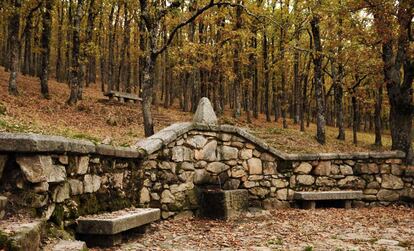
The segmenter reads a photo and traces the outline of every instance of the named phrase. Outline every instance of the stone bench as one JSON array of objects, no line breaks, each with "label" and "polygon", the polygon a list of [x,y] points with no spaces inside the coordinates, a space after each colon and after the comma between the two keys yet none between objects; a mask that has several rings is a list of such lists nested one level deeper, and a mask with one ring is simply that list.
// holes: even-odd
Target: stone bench
[{"label": "stone bench", "polygon": [[103,95],[107,97],[111,100],[116,100],[122,102],[129,102],[127,101],[133,102],[142,101],[142,98],[139,98],[139,96],[135,94],[122,92],[114,91],[109,91],[107,92]]},{"label": "stone bench", "polygon": [[77,221],[77,231],[78,237],[89,245],[94,246],[112,246],[118,244],[122,241],[122,232],[137,228],[160,219],[160,209],[156,208],[136,208],[132,209],[126,209],[109,213],[105,213],[97,215],[86,216],[80,217]]},{"label": "stone bench", "polygon": [[293,199],[302,202],[303,208],[310,209],[315,209],[317,201],[343,201],[345,209],[351,208],[352,200],[361,199],[363,194],[363,191],[322,191],[302,192],[298,191],[294,193]]}]

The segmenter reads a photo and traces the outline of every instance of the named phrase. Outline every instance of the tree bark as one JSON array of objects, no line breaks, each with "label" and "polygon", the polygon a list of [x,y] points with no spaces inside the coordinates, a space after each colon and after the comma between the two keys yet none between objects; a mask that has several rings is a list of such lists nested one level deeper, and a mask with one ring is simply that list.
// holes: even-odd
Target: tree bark
[{"label": "tree bark", "polygon": [[378,146],[382,146],[382,122],[381,117],[382,109],[383,89],[382,85],[381,85],[376,93],[377,98],[376,96],[375,110],[375,114],[374,118],[375,122],[375,145]]},{"label": "tree bark", "polygon": [[311,25],[314,43],[315,50],[313,62],[314,62],[314,74],[315,92],[316,106],[317,132],[316,137],[317,141],[321,144],[325,144],[326,139],[325,132],[325,124],[326,124],[325,120],[324,97],[323,92],[322,69],[322,48],[320,36],[320,29],[319,25],[320,21],[320,16],[314,15],[311,21]]},{"label": "tree bark", "polygon": [[70,87],[70,96],[67,102],[69,105],[73,105],[78,102],[81,80],[81,72],[79,59],[80,55],[79,56],[80,50],[80,26],[82,11],[83,0],[78,0],[75,12],[73,19],[72,45],[72,56],[70,74],[70,81],[69,79]]},{"label": "tree bark", "polygon": [[52,26],[52,15],[54,0],[44,0],[44,10],[42,24],[41,47],[42,50],[41,55],[42,62],[41,65],[40,84],[41,88],[41,93],[44,98],[49,99],[48,77],[49,79],[49,68],[50,46]]},{"label": "tree bark", "polygon": [[8,91],[10,95],[17,96],[19,93],[17,87],[17,74],[19,66],[19,59],[20,41],[19,36],[20,22],[21,0],[13,0],[13,9],[9,24],[9,40],[11,44],[10,53],[10,75],[8,83]]}]

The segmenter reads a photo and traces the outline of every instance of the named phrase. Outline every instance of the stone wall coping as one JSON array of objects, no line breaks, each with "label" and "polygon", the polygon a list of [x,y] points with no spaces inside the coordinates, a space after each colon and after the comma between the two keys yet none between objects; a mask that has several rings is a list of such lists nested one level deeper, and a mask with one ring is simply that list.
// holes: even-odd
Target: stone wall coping
[{"label": "stone wall coping", "polygon": [[45,152],[62,153],[67,152],[84,154],[93,153],[95,152],[95,145],[91,141],[71,139],[59,136],[42,135],[38,134],[28,133],[0,133],[0,152],[26,152],[30,153],[37,152],[43,153]]},{"label": "stone wall coping", "polygon": [[263,140],[250,133],[245,129],[230,125],[203,124],[197,123],[186,122],[182,123],[176,123],[169,126],[156,133],[150,137],[140,140],[132,148],[124,147],[118,147],[100,144],[96,145],[90,141],[71,139],[59,136],[42,135],[30,133],[0,133],[0,152],[44,153],[67,153],[90,154],[98,154],[106,156],[125,158],[141,158],[154,153],[176,140],[180,136],[192,130],[234,134],[249,141],[264,150],[283,160],[296,161],[331,160],[385,159],[391,158],[400,159],[405,158],[405,153],[401,151],[369,152],[341,153],[321,153],[311,154],[307,153],[291,154],[280,151],[275,148],[270,146]]}]

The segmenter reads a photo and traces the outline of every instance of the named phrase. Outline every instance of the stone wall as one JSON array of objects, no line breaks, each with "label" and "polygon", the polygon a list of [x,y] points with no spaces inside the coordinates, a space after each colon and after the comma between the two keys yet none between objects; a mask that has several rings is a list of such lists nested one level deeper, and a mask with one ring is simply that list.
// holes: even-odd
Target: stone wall
[{"label": "stone wall", "polygon": [[362,190],[364,194],[362,201],[355,201],[355,206],[389,205],[391,203],[407,203],[412,205],[414,198],[414,167],[403,164],[404,154],[400,152],[337,154],[286,154],[271,147],[245,130],[237,127],[217,124],[214,112],[207,101],[207,106],[198,107],[193,123],[178,123],[164,129],[152,136],[140,141],[132,148],[113,147],[106,145],[95,145],[88,141],[71,140],[60,137],[28,134],[0,134],[0,196],[7,196],[10,205],[32,209],[39,215],[63,225],[70,225],[78,216],[106,211],[111,211],[132,206],[161,208],[163,219],[179,213],[191,214],[199,212],[200,192],[204,188],[245,189],[249,192],[249,205],[268,208],[296,206],[291,196],[297,191]]}]

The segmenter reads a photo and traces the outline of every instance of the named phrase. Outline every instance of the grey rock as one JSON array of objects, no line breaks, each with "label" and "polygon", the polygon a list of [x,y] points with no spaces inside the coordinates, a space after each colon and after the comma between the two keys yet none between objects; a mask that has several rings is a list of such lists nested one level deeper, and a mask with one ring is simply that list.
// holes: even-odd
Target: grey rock
[{"label": "grey rock", "polygon": [[404,186],[404,182],[399,177],[392,175],[388,174],[384,174],[383,176],[382,174],[382,182],[381,184],[382,188],[391,189],[402,189]]},{"label": "grey rock", "polygon": [[238,178],[239,178],[243,177],[247,175],[243,167],[241,166],[237,166],[233,168],[232,167],[231,173],[231,177]]},{"label": "grey rock", "polygon": [[263,165],[263,174],[266,175],[273,175],[277,173],[277,167],[275,162],[264,162]]},{"label": "grey rock", "polygon": [[247,161],[247,162],[249,170],[249,174],[252,175],[258,174],[262,174],[262,161],[258,158],[252,158]]},{"label": "grey rock", "polygon": [[327,177],[317,177],[315,184],[318,186],[323,187],[331,187],[335,186],[336,182],[335,179],[334,179]]},{"label": "grey rock", "polygon": [[260,187],[252,187],[254,188],[250,188],[249,191],[252,194],[257,196],[261,198],[263,198],[270,193],[270,190],[266,188]]},{"label": "grey rock", "polygon": [[143,187],[140,192],[140,204],[142,204],[149,203],[150,201],[150,194],[149,190],[145,187]]},{"label": "grey rock", "polygon": [[61,182],[66,180],[66,171],[64,166],[57,165],[53,165],[51,157],[46,155],[36,155],[32,156],[17,156],[16,161],[19,165],[23,173],[28,181],[33,183],[37,183],[45,181],[50,182]]},{"label": "grey rock", "polygon": [[227,165],[221,162],[212,162],[207,165],[206,170],[215,174],[218,174],[228,170],[229,168],[230,170],[230,166]]},{"label": "grey rock", "polygon": [[172,194],[170,190],[164,190],[161,195],[161,203],[166,204],[173,203],[175,202],[175,198],[173,194]]},{"label": "grey rock", "polygon": [[358,177],[352,176],[348,176],[343,179],[339,180],[338,183],[337,183],[340,188],[355,189],[361,189],[365,188],[366,182],[362,179]]},{"label": "grey rock", "polygon": [[243,149],[239,151],[239,155],[240,159],[245,160],[249,159],[253,157],[253,150],[251,149]]},{"label": "grey rock", "polygon": [[309,186],[310,185],[314,184],[315,180],[315,178],[313,176],[309,175],[297,175],[297,178],[296,179],[298,184],[303,185]]},{"label": "grey rock", "polygon": [[200,148],[205,147],[203,146],[207,143],[207,139],[203,136],[201,135],[195,135],[195,136],[188,138],[186,142],[189,145],[195,148]]},{"label": "grey rock", "polygon": [[101,179],[99,176],[95,175],[89,175],[89,174],[84,176],[84,183],[83,181],[84,187],[84,193],[92,193],[98,191],[101,185]]},{"label": "grey rock", "polygon": [[64,201],[69,198],[70,198],[70,187],[69,183],[66,182],[62,184],[55,187],[55,188],[52,192],[52,200],[55,202],[60,203]]},{"label": "grey rock", "polygon": [[219,153],[220,159],[224,160],[228,160],[237,159],[238,155],[238,149],[234,147],[226,146],[221,146],[219,149]]},{"label": "grey rock", "polygon": [[378,245],[393,246],[397,246],[399,245],[399,241],[395,240],[381,239],[380,239],[374,243]]},{"label": "grey rock", "polygon": [[83,251],[87,250],[87,247],[85,242],[80,241],[64,240],[60,240],[57,244],[53,246],[52,251]]},{"label": "grey rock", "polygon": [[134,148],[124,147],[114,146],[102,144],[100,144],[96,146],[96,153],[100,155],[117,157],[120,158],[137,158],[141,156],[141,153]]},{"label": "grey rock", "polygon": [[315,168],[313,171],[314,174],[316,175],[323,176],[327,176],[331,174],[331,161],[320,161],[320,162]]},{"label": "grey rock", "polygon": [[193,151],[190,149],[184,146],[175,146],[172,150],[172,160],[177,162],[186,161],[192,161],[193,159]]},{"label": "grey rock", "polygon": [[83,194],[84,191],[83,182],[76,179],[69,179],[68,182],[70,186],[72,196],[73,195],[78,195]]},{"label": "grey rock", "polygon": [[284,180],[280,179],[272,179],[272,186],[276,187],[277,188],[285,188],[286,186],[286,182]]},{"label": "grey rock", "polygon": [[195,170],[194,165],[192,162],[182,162],[180,166],[181,169],[185,171],[191,171]]},{"label": "grey rock", "polygon": [[213,108],[209,99],[205,97],[204,97],[200,99],[200,100],[193,118],[193,123],[208,124],[208,125],[212,124],[214,125],[218,123],[218,120]]},{"label": "grey rock", "polygon": [[346,164],[342,165],[340,165],[340,171],[342,175],[353,175],[353,171],[352,167]]},{"label": "grey rock", "polygon": [[202,150],[196,150],[195,153],[195,159],[200,160],[212,161],[216,161],[217,159],[216,153],[217,147],[217,141],[213,140],[214,141],[211,141],[204,146]]},{"label": "grey rock", "polygon": [[391,190],[382,189],[378,192],[377,196],[378,200],[383,201],[397,201],[399,198],[399,193],[395,191]]},{"label": "grey rock", "polygon": [[77,156],[69,159],[69,167],[68,171],[71,175],[78,174],[82,175],[87,173],[89,169],[89,157],[87,156]]},{"label": "grey rock", "polygon": [[301,162],[299,166],[294,169],[294,173],[303,174],[309,174],[311,171],[313,167],[312,166],[312,165],[307,162]]}]

